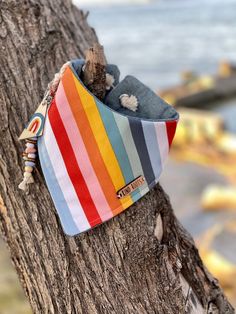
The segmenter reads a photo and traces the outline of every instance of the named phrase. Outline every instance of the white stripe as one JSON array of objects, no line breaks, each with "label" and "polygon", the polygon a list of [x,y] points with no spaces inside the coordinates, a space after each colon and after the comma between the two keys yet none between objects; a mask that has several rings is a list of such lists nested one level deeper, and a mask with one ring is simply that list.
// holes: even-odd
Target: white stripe
[{"label": "white stripe", "polygon": [[83,210],[79,200],[69,176],[64,162],[55,137],[48,118],[45,123],[44,136],[45,145],[55,173],[56,178],[61,189],[63,193],[65,201],[66,201],[69,209],[77,227],[79,228],[80,232],[84,231],[91,228],[91,227]]},{"label": "white stripe", "polygon": [[155,124],[156,130],[157,139],[159,147],[161,160],[162,166],[162,170],[167,159],[169,152],[169,147],[167,131],[165,122],[159,122]]}]

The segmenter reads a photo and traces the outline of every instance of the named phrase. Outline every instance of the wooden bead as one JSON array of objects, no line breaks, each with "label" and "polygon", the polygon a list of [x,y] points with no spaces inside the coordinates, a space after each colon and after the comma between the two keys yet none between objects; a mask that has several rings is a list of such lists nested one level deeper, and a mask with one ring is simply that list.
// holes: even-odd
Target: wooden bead
[{"label": "wooden bead", "polygon": [[37,143],[37,139],[29,139],[28,138],[27,143],[36,144]]},{"label": "wooden bead", "polygon": [[35,162],[35,158],[30,158],[28,156],[26,160],[30,162]]},{"label": "wooden bead", "polygon": [[31,172],[29,173],[33,172],[34,168],[30,166],[27,166],[24,168],[25,172]]}]

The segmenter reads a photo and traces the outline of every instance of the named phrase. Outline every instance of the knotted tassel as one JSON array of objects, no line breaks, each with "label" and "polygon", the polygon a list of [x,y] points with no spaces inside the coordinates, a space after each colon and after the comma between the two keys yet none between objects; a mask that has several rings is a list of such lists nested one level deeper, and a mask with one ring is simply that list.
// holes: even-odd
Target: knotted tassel
[{"label": "knotted tassel", "polygon": [[135,112],[136,110],[137,112],[138,106],[138,100],[136,96],[134,95],[130,95],[130,96],[126,94],[122,94],[119,98],[120,98],[121,105],[126,108],[130,110]]}]

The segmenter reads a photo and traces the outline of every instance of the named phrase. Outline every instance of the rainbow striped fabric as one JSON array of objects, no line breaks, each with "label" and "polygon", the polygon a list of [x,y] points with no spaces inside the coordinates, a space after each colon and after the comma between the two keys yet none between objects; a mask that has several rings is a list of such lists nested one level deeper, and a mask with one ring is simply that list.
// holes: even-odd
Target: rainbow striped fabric
[{"label": "rainbow striped fabric", "polygon": [[[71,64],[67,68],[62,78],[55,96],[48,111],[43,136],[38,139],[38,146],[39,156],[43,172],[50,192],[62,224],[65,233],[72,236],[88,230],[110,219],[130,206],[150,190],[157,182],[163,169],[176,129],[177,120],[167,121],[160,120],[156,121],[125,116],[109,108],[90,93],[79,79]],[[146,182],[130,194],[119,200],[116,192],[140,176],[144,176]]]}]

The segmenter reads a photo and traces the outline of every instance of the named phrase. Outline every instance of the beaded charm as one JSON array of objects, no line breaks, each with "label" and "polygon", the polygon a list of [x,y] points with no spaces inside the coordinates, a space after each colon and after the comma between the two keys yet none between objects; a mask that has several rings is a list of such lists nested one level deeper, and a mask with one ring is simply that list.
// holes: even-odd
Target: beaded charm
[{"label": "beaded charm", "polygon": [[34,182],[32,174],[35,167],[35,160],[37,156],[37,138],[43,135],[44,125],[48,107],[49,107],[54,96],[56,92],[61,78],[66,69],[70,62],[66,62],[62,67],[58,73],[56,73],[54,78],[49,84],[47,90],[43,99],[39,106],[33,115],[25,128],[18,139],[22,140],[26,140],[26,148],[23,154],[23,159],[25,164],[23,181],[18,185],[19,189],[24,190],[22,191],[27,191],[28,185]]},{"label": "beaded charm", "polygon": [[30,184],[34,183],[34,180],[32,174],[35,166],[35,162],[37,149],[36,150],[37,141],[37,137],[32,137],[34,138],[27,139],[26,142],[26,148],[24,152],[23,153],[23,158],[25,165],[24,172],[24,176],[23,181],[19,184],[18,188],[24,191],[28,190],[27,189],[29,183]]}]

